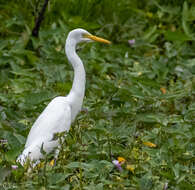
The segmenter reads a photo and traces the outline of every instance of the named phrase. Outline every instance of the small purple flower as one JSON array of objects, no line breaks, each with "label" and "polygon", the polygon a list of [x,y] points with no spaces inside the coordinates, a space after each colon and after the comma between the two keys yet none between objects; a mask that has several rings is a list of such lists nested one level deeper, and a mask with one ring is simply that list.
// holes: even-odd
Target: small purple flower
[{"label": "small purple flower", "polygon": [[128,40],[129,45],[131,46],[135,44],[135,39],[130,39],[132,40]]},{"label": "small purple flower", "polygon": [[12,165],[11,167],[13,170],[17,170],[18,169],[18,165]]},{"label": "small purple flower", "polygon": [[115,166],[121,173],[122,169],[122,168],[118,160],[113,160],[112,162]]}]

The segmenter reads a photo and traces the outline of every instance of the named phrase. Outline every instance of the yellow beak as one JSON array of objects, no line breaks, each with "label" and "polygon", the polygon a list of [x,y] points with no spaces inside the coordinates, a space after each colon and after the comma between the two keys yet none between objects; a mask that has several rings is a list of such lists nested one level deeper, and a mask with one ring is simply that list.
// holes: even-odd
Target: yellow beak
[{"label": "yellow beak", "polygon": [[87,35],[87,34],[83,36],[86,38],[88,38],[95,41],[108,44],[111,44],[111,42],[105,39],[92,35]]}]

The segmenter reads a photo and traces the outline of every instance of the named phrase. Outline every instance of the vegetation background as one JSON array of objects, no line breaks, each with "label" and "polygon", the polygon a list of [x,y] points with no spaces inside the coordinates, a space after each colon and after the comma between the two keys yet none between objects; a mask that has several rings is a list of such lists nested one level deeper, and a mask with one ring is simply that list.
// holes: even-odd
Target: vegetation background
[{"label": "vegetation background", "polygon": [[[195,4],[193,0],[128,0],[50,0],[40,30],[38,38],[32,37],[31,33],[35,23],[35,19],[43,5],[44,0],[0,0],[0,189],[10,190],[17,189],[48,189],[67,190],[71,189],[100,190],[106,189],[149,190],[195,190],[195,66]],[[27,172],[27,167],[16,166],[15,160],[22,150],[29,130],[35,120],[51,99],[59,95],[67,95],[72,84],[73,71],[64,54],[64,45],[67,34],[70,30],[78,27],[85,28],[90,32],[113,41],[111,46],[96,43],[90,44],[81,44],[79,48],[79,54],[84,62],[87,74],[86,96],[84,102],[84,108],[88,109],[88,113],[80,113],[67,136],[55,167],[50,166],[49,161],[52,156],[47,157],[42,164],[31,172]],[[122,156],[126,161],[121,165],[123,170],[119,171],[112,162]]]}]

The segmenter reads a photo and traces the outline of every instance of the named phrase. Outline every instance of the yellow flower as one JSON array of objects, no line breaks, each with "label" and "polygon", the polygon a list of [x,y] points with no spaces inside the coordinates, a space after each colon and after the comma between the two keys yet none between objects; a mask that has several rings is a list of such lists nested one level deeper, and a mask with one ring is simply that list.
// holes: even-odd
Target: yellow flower
[{"label": "yellow flower", "polygon": [[147,12],[146,15],[150,18],[154,17],[153,16],[153,13],[149,12]]},{"label": "yellow flower", "polygon": [[139,65],[139,62],[135,61],[134,63],[135,65]]},{"label": "yellow flower", "polygon": [[148,141],[147,142],[143,142],[144,145],[152,148],[155,148],[157,145]]},{"label": "yellow flower", "polygon": [[134,173],[135,167],[136,166],[132,165],[128,164],[126,167],[126,169],[132,172],[133,173]]},{"label": "yellow flower", "polygon": [[166,88],[162,87],[160,89],[163,94],[166,94]]},{"label": "yellow flower", "polygon": [[39,169],[44,167],[44,162],[40,162],[37,166],[38,169],[39,167]]},{"label": "yellow flower", "polygon": [[54,166],[55,162],[54,158],[53,160],[51,160],[49,164],[50,166]]},{"label": "yellow flower", "polygon": [[59,46],[58,46],[55,48],[57,52],[61,51],[61,47],[62,48],[60,44]]},{"label": "yellow flower", "polygon": [[138,72],[138,76],[142,75],[142,72]]},{"label": "yellow flower", "polygon": [[121,157],[118,157],[117,160],[118,160],[120,164],[122,164],[126,161],[125,158]]}]

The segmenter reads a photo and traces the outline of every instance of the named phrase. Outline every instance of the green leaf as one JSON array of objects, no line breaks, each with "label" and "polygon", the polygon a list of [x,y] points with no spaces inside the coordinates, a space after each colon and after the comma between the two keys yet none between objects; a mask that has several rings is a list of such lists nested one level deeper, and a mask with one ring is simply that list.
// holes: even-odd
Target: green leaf
[{"label": "green leaf", "polygon": [[150,27],[145,33],[143,36],[143,39],[149,41],[149,42],[154,41],[150,39],[153,39],[154,35],[155,31],[156,33],[157,27],[155,24],[154,26]]},{"label": "green leaf", "polygon": [[55,97],[55,94],[51,92],[47,91],[39,91],[41,92],[27,94],[27,96],[25,96],[25,100],[26,104],[31,105],[37,105],[45,101],[47,101]]},{"label": "green leaf", "polygon": [[151,179],[145,176],[143,176],[139,181],[139,188],[142,190],[148,190],[152,189],[153,183]]},{"label": "green leaf", "polygon": [[2,184],[4,182],[5,178],[9,176],[11,174],[11,170],[9,168],[1,167],[0,168],[0,183]]},{"label": "green leaf", "polygon": [[173,32],[171,31],[167,31],[163,34],[165,35],[165,39],[171,41],[176,42],[174,41],[178,41],[182,42],[192,40],[192,38],[191,38],[187,35],[184,33],[177,31]]},{"label": "green leaf", "polygon": [[185,33],[189,38],[193,38],[193,36],[191,32],[187,23],[189,15],[189,10],[187,1],[185,1],[183,5],[182,18],[182,23],[183,29]]}]

